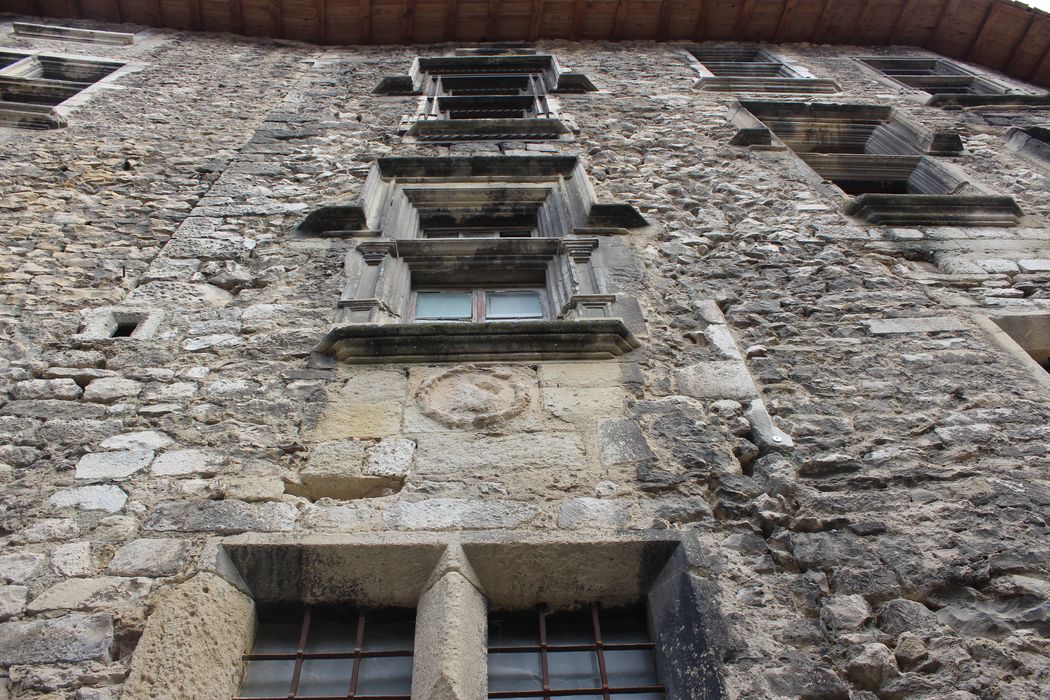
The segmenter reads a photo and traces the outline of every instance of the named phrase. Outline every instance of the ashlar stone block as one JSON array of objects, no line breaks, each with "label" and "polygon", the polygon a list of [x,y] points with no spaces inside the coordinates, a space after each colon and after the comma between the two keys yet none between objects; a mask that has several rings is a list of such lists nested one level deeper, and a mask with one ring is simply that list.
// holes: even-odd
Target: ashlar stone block
[{"label": "ashlar stone block", "polygon": [[742,362],[727,360],[698,363],[675,371],[675,384],[679,393],[695,398],[716,400],[720,399],[749,400],[758,396],[754,382],[746,367]]},{"label": "ashlar stone block", "polygon": [[168,576],[176,574],[180,571],[186,559],[189,549],[189,544],[183,540],[143,538],[133,541],[119,548],[107,567],[107,573],[120,576]]},{"label": "ashlar stone block", "polygon": [[0,624],[0,666],[10,666],[16,664],[49,663],[74,663],[88,661],[110,662],[114,638],[113,619],[109,614],[93,614],[73,613],[60,617],[42,620],[11,622]]},{"label": "ashlar stone block", "polygon": [[116,479],[125,478],[147,467],[154,460],[154,452],[150,450],[125,450],[99,453],[87,453],[80,458],[76,467],[75,478],[80,479]]},{"label": "ashlar stone block", "polygon": [[49,498],[49,503],[56,508],[72,507],[87,510],[101,510],[111,513],[116,513],[122,509],[127,500],[127,494],[117,486],[111,485],[92,485],[58,491]]},{"label": "ashlar stone block", "polygon": [[36,613],[53,610],[117,610],[140,601],[148,595],[152,586],[152,580],[145,578],[99,577],[97,578],[72,578],[64,580],[47,589],[30,602],[27,608],[30,613]]}]

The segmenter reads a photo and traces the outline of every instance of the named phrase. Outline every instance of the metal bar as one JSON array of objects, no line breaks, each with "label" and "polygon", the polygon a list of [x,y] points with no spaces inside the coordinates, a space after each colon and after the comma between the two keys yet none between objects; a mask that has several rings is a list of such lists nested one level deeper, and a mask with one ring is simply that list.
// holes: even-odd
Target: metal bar
[{"label": "metal bar", "polygon": [[358,620],[354,651],[355,651],[354,661],[349,691],[347,697],[352,699],[356,697],[361,661],[361,655],[365,630],[366,616],[364,609],[361,609],[358,614]]},{"label": "metal bar", "polygon": [[787,0],[783,6],[777,23],[773,38],[773,43],[780,43],[783,30],[797,6],[799,0]]},{"label": "metal bar", "polygon": [[[413,650],[377,650],[375,651],[362,651],[360,655],[364,658],[404,657],[413,655]],[[241,657],[245,660],[264,660],[268,661],[281,660],[294,660],[298,655],[294,653],[264,653],[260,654],[246,654]],[[347,659],[355,657],[353,651],[347,652],[315,652],[305,653],[300,656],[305,659]]]},{"label": "metal bar", "polygon": [[243,0],[229,0],[229,11],[231,26],[231,32],[244,35],[243,9]]},{"label": "metal bar", "polygon": [[308,638],[311,619],[312,608],[308,606],[305,610],[299,639],[296,654],[296,658],[288,698],[295,698],[297,694],[299,685],[303,660],[303,656]]},{"label": "metal bar", "polygon": [[597,602],[591,603],[592,622],[596,645],[596,653],[599,665],[600,681],[604,700],[610,700],[608,676],[601,634],[599,614],[599,610]]},{"label": "metal bar", "polygon": [[[637,650],[655,650],[655,644],[650,642],[634,643],[605,644],[604,649],[614,651]],[[597,651],[597,646],[593,644],[579,644],[575,645],[546,645],[549,653],[581,651]],[[524,645],[512,647],[494,647],[490,649],[490,653],[534,653],[540,650],[539,646]],[[528,227],[520,227],[524,230]]]},{"label": "metal bar", "polygon": [[283,7],[283,0],[270,0],[269,6],[271,25],[274,29],[274,35],[278,38],[284,38]]},{"label": "metal bar", "polygon": [[194,0],[190,5],[190,16],[191,28],[200,31],[203,27],[203,15],[202,11],[201,0]]},{"label": "metal bar", "polygon": [[[588,695],[602,695],[606,689],[596,688],[547,690],[543,691],[489,691],[488,698],[548,698],[565,696]],[[609,695],[647,693],[665,693],[666,689],[661,685],[648,686],[616,687],[607,689]],[[354,700],[362,700],[360,697]],[[317,700],[313,698],[309,700]]]},{"label": "metal bar", "polygon": [[990,0],[980,23],[979,24],[979,30],[973,39],[965,52],[960,56],[968,60],[981,42],[992,23],[992,17],[995,11],[999,10],[1000,6],[993,0]]},{"label": "metal bar", "polygon": [[[116,20],[119,24],[124,22],[122,8],[120,0],[112,0],[113,7],[115,11],[116,15]],[[37,6],[39,6],[39,2],[37,0]]]},{"label": "metal bar", "polygon": [[539,635],[543,693],[542,697],[550,697],[550,683],[548,662],[546,646],[547,646],[547,637],[545,617],[546,611],[546,605],[540,605],[538,608]]}]

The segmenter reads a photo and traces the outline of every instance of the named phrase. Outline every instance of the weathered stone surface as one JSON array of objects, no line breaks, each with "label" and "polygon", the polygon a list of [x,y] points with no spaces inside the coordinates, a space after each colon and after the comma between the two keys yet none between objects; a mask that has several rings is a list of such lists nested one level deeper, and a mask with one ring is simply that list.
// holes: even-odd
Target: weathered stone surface
[{"label": "weathered stone surface", "polygon": [[400,438],[387,438],[368,450],[363,470],[365,474],[381,477],[388,477],[402,479],[408,475],[413,461],[416,446],[414,441]]},{"label": "weathered stone surface", "polygon": [[777,694],[809,700],[847,700],[850,696],[848,686],[833,672],[825,667],[802,664],[797,664],[767,671],[765,677],[771,689]]},{"label": "weathered stone surface", "polygon": [[497,529],[518,527],[532,521],[536,513],[535,508],[524,503],[496,500],[479,500],[473,501],[443,498],[432,498],[427,500],[411,503],[400,502],[391,506],[384,512],[383,520],[389,527],[410,530],[481,529]]},{"label": "weathered stone surface", "polygon": [[16,664],[97,661],[110,661],[114,639],[113,619],[108,615],[73,613],[59,618],[20,622],[9,622],[0,624],[0,665],[5,666]]},{"label": "weathered stone surface", "polygon": [[152,509],[145,523],[146,529],[161,532],[211,532],[219,534],[230,534],[248,531],[288,531],[294,528],[297,515],[295,507],[285,503],[245,503],[237,501],[162,502]]},{"label": "weathered stone surface", "polygon": [[15,383],[12,390],[12,397],[18,400],[49,399],[56,399],[75,400],[81,396],[82,390],[71,378],[59,379],[28,380]]},{"label": "weathered stone surface", "polygon": [[77,463],[75,477],[79,479],[116,479],[125,478],[147,467],[154,460],[154,452],[150,450],[124,450],[110,452],[85,454]]},{"label": "weathered stone surface", "polygon": [[942,626],[936,614],[920,603],[914,601],[902,599],[895,599],[884,604],[878,612],[877,621],[878,627],[895,639],[903,632],[913,632],[923,637],[942,629]]},{"label": "weathered stone surface", "polygon": [[143,389],[144,384],[138,381],[117,377],[104,377],[92,381],[86,388],[83,396],[84,400],[101,403],[110,403],[118,399],[137,396]]},{"label": "weathered stone surface", "polygon": [[862,688],[870,690],[877,690],[883,682],[899,675],[899,671],[893,653],[884,645],[880,643],[871,643],[863,646],[858,653],[849,659],[847,666],[848,677],[853,683]]},{"label": "weathered stone surface", "polygon": [[114,436],[102,441],[99,446],[105,450],[156,450],[166,447],[174,442],[170,435],[157,431],[137,431]]},{"label": "weathered stone surface", "polygon": [[512,470],[517,471],[563,468],[567,465],[580,465],[587,462],[581,440],[577,435],[557,433],[533,433],[486,437],[468,433],[429,433],[417,435],[416,471],[422,474],[445,474]]},{"label": "weathered stone surface", "polygon": [[138,578],[100,577],[98,578],[73,578],[67,579],[49,588],[32,600],[27,608],[30,613],[37,613],[52,610],[118,610],[141,601],[149,594],[152,584],[149,578]]},{"label": "weathered stone surface", "polygon": [[224,459],[222,453],[214,450],[196,449],[185,449],[169,450],[157,456],[151,464],[151,473],[157,476],[183,476],[187,475],[210,476],[221,470]]},{"label": "weathered stone surface", "polygon": [[101,510],[111,513],[120,512],[127,500],[127,494],[117,486],[111,485],[91,485],[58,491],[49,498],[49,502],[56,508],[72,507],[87,510]]},{"label": "weathered stone surface", "polygon": [[606,466],[643,462],[647,462],[656,458],[648,444],[638,424],[631,420],[606,420],[599,423],[598,443],[601,465]]},{"label": "weathered stone surface", "polygon": [[2,585],[0,588],[0,622],[22,614],[25,609],[28,593],[28,588],[24,586],[12,585]]},{"label": "weathered stone surface", "polygon": [[53,569],[58,573],[64,576],[87,576],[93,573],[95,566],[90,542],[82,541],[64,544],[57,547],[52,551],[51,560]]},{"label": "weathered stone surface", "polygon": [[142,538],[133,541],[119,548],[106,569],[108,573],[118,576],[170,576],[179,573],[189,553],[189,546],[187,542],[179,540]]},{"label": "weathered stone surface", "polygon": [[[122,697],[131,699],[168,697],[191,698],[222,698],[235,696],[241,677],[241,655],[249,651],[254,633],[254,608],[252,600],[216,575],[201,573],[164,595],[157,603],[136,648]],[[194,669],[194,673],[185,673],[188,667]]]},{"label": "weathered stone surface", "polygon": [[591,498],[579,498],[565,502],[559,512],[557,524],[559,528],[574,529],[616,529],[623,528],[629,520],[629,509],[628,502],[620,500],[606,500]]},{"label": "weathered stone surface", "polygon": [[615,418],[623,416],[625,395],[620,387],[548,387],[543,390],[544,408],[555,418],[584,426],[592,424],[596,420]]},{"label": "weathered stone surface", "polygon": [[873,335],[878,335],[956,331],[963,331],[966,327],[962,322],[955,318],[949,317],[925,317],[921,318],[902,318],[876,319],[865,322]]},{"label": "weathered stone surface", "polygon": [[833,632],[845,632],[859,629],[871,617],[871,610],[864,598],[859,595],[844,595],[836,594],[825,599],[820,612],[820,619],[827,629]]},{"label": "weathered stone surface", "polygon": [[724,360],[697,364],[675,371],[675,385],[679,394],[702,399],[724,399],[749,400],[757,396],[757,390],[747,368],[742,362]]},{"label": "weathered stone surface", "polygon": [[0,580],[14,584],[23,584],[38,571],[46,559],[45,555],[33,552],[20,552],[10,554],[0,555]]}]

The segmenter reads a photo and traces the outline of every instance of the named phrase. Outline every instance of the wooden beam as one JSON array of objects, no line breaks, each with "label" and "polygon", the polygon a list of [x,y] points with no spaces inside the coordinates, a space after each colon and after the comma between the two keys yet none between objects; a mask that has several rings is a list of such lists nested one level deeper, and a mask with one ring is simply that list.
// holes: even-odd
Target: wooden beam
[{"label": "wooden beam", "polygon": [[404,0],[401,33],[402,43],[407,44],[413,44],[415,16],[414,18],[415,0]]},{"label": "wooden beam", "polygon": [[192,0],[189,7],[190,15],[190,22],[192,30],[200,31],[203,27],[203,18],[201,0]]},{"label": "wooden beam", "polygon": [[668,38],[670,30],[670,23],[671,11],[673,8],[673,0],[661,0],[658,19],[656,41],[663,41]]},{"label": "wooden beam", "polygon": [[733,31],[733,40],[738,41],[747,41],[751,38],[744,39],[744,33],[749,25],[754,8],[755,0],[746,0],[738,15]]},{"label": "wooden beam", "polygon": [[1044,63],[1050,58],[1050,43],[1044,48],[1044,49],[1039,60],[1035,62],[1034,66],[1024,79],[1030,82],[1039,72]]},{"label": "wooden beam", "polygon": [[284,38],[283,13],[283,0],[269,0],[269,10],[271,25],[273,29],[273,36],[277,38]]},{"label": "wooden beam", "polygon": [[82,9],[79,0],[70,0],[73,8],[74,18],[79,19],[83,17]]},{"label": "wooden beam", "polygon": [[903,18],[907,15],[906,10],[917,0],[905,0],[901,5],[896,18],[892,26],[887,42],[888,45],[895,45],[898,40]]},{"label": "wooden beam", "polygon": [[486,26],[485,39],[489,41],[495,41],[498,34],[498,22],[501,5],[501,0],[489,0]]},{"label": "wooden beam", "polygon": [[159,0],[152,0],[151,3],[152,14],[155,24],[154,26],[164,26],[162,8]]},{"label": "wooden beam", "polygon": [[773,43],[781,43],[783,32],[785,27],[790,20],[792,15],[797,7],[799,0],[787,0],[782,7],[781,12],[776,27],[773,38]]},{"label": "wooden beam", "polygon": [[572,23],[570,30],[569,40],[574,41],[578,40],[581,32],[587,4],[587,0],[575,0]]},{"label": "wooden beam", "polygon": [[39,17],[43,17],[43,11],[41,5],[41,0],[31,0],[33,9],[32,11],[34,16]]},{"label": "wooden beam", "polygon": [[993,22],[993,16],[998,19],[997,11],[1001,9],[1001,6],[993,0],[989,0],[989,4],[984,13],[981,21],[978,25],[979,29],[967,48],[968,49],[960,56],[968,60],[974,51],[985,37],[986,33]]},{"label": "wooden beam", "polygon": [[814,30],[810,38],[810,43],[822,43],[818,40],[822,38],[826,33],[833,15],[831,11],[833,0],[824,0],[821,12],[816,23],[814,25]]},{"label": "wooden beam", "polygon": [[626,24],[629,9],[628,0],[618,0],[614,18],[613,27],[611,32],[610,39],[614,41],[622,39]]},{"label": "wooden beam", "polygon": [[231,28],[231,32],[243,35],[244,33],[243,9],[242,0],[229,0],[229,11]]},{"label": "wooden beam", "polygon": [[533,0],[532,15],[531,13],[528,40],[531,41],[537,41],[541,30],[545,0]]},{"label": "wooden beam", "polygon": [[694,26],[692,35],[695,41],[702,41],[707,35],[707,27],[709,3],[712,0],[699,0],[699,11]]},{"label": "wooden beam", "polygon": [[944,23],[949,16],[954,14],[959,4],[959,0],[945,0],[933,30],[924,43],[922,47],[928,48],[935,37],[937,37]]},{"label": "wooden beam", "polygon": [[124,23],[123,14],[121,3],[121,0],[112,0],[113,7],[116,17],[117,23]]},{"label": "wooden beam", "polygon": [[449,0],[446,4],[445,29],[442,39],[445,41],[456,41],[456,23],[458,11],[458,0]]},{"label": "wooden beam", "polygon": [[359,8],[362,15],[361,20],[362,43],[367,45],[372,43],[372,35],[371,0],[359,0]]},{"label": "wooden beam", "polygon": [[1026,27],[1019,40],[1015,42],[1010,54],[1003,66],[1003,70],[1012,74],[1012,66],[1016,60],[1018,54],[1020,50],[1026,43],[1032,30],[1036,17],[1035,12],[1029,11],[1028,21]]},{"label": "wooden beam", "polygon": [[854,25],[850,34],[849,44],[853,45],[857,45],[857,38],[861,31],[869,26],[874,8],[876,4],[876,0],[865,0],[864,8],[859,19]]},{"label": "wooden beam", "polygon": [[323,45],[327,44],[327,0],[316,0],[315,9],[315,27],[314,34],[316,43]]}]

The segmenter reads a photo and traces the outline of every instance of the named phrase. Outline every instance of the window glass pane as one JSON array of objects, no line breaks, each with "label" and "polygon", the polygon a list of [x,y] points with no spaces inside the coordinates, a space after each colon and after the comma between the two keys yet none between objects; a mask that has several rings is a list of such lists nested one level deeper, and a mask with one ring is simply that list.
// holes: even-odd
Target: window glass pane
[{"label": "window glass pane", "polygon": [[252,652],[256,654],[277,653],[292,653],[296,652],[301,631],[301,623],[264,623],[259,626]]},{"label": "window glass pane", "polygon": [[343,695],[348,693],[353,667],[353,658],[345,659],[304,659],[301,669],[298,696],[320,696]]},{"label": "window glass pane", "polygon": [[535,291],[517,291],[513,292],[487,292],[486,318],[495,320],[504,319],[543,318],[539,292]]},{"label": "window glass pane", "polygon": [[600,611],[602,637],[606,644],[640,643],[650,641],[646,617],[644,611],[631,609],[616,609],[606,610]]},{"label": "window glass pane", "polygon": [[587,609],[570,612],[561,612],[549,615],[547,619],[547,637],[549,645],[584,644],[595,644],[595,639],[591,611]]},{"label": "window glass pane", "polygon": [[307,653],[330,652],[352,652],[356,641],[356,625],[347,623],[311,622],[308,641],[305,649]]},{"label": "window glass pane", "polygon": [[411,690],[412,662],[412,657],[373,657],[362,659],[359,674],[357,694],[362,695],[381,695],[408,696]]},{"label": "window glass pane", "polygon": [[663,700],[664,696],[660,693],[634,693],[632,694],[617,694],[615,697],[619,700]]},{"label": "window glass pane", "polygon": [[605,652],[606,668],[610,686],[629,687],[649,686],[658,685],[658,681],[652,652],[648,650],[626,650],[616,651],[610,650]]},{"label": "window glass pane", "polygon": [[239,697],[249,698],[268,697],[282,697],[287,696],[289,692],[295,664],[294,660],[263,661],[259,660],[253,660],[248,663],[244,681],[240,690]]},{"label": "window glass pane", "polygon": [[538,620],[536,614],[535,613],[525,616],[519,616],[503,618],[493,617],[489,619],[489,646],[494,647],[539,646]]},{"label": "window glass pane", "polygon": [[388,620],[367,618],[363,647],[364,651],[389,651],[398,650],[411,652],[413,648],[414,634],[414,620],[408,619],[398,619]]},{"label": "window glass pane", "polygon": [[512,691],[539,690],[543,688],[540,654],[532,652],[524,653],[489,653],[488,657],[489,691]]},{"label": "window glass pane", "polygon": [[586,652],[552,652],[548,654],[548,667],[551,689],[591,688],[600,687],[601,683],[596,652]]},{"label": "window glass pane", "polygon": [[418,292],[416,298],[415,320],[470,320],[472,316],[472,294],[468,292]]}]

